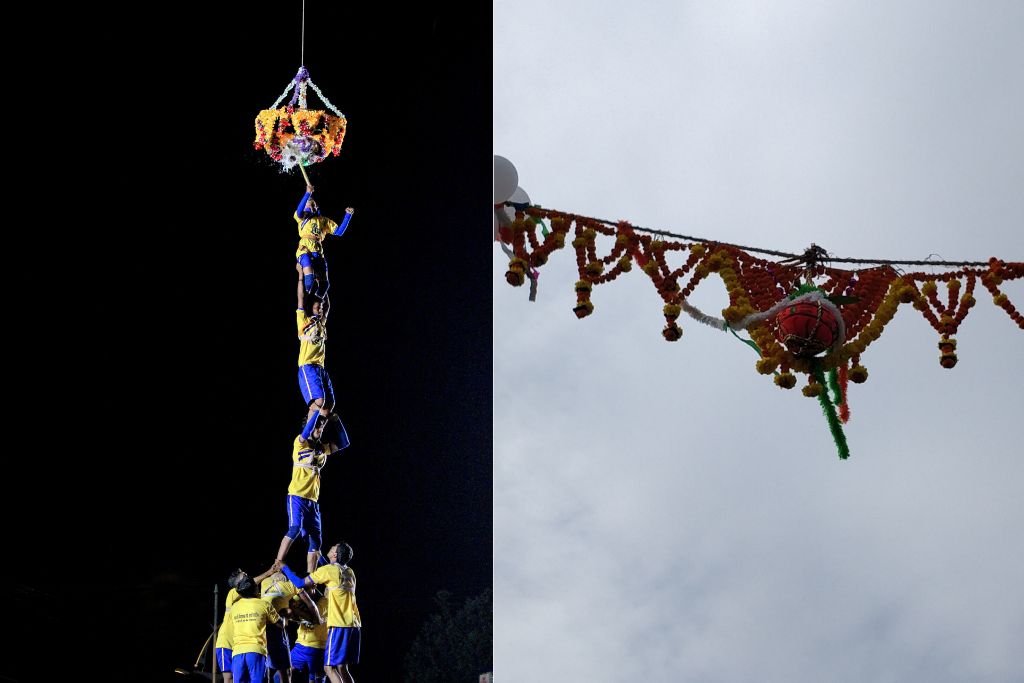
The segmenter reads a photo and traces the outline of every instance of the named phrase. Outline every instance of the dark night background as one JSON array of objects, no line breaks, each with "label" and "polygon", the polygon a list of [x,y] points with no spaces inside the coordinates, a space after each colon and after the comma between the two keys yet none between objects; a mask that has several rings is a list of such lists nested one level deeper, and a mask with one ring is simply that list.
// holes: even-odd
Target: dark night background
[{"label": "dark night background", "polygon": [[[254,116],[276,99],[300,66],[300,1],[240,4],[231,9],[211,4],[137,5],[129,15],[93,8],[46,19],[46,49],[26,56],[47,92],[31,105],[41,136],[63,150],[36,157],[9,191],[9,232],[8,263],[18,351],[8,350],[9,443],[3,580],[14,596],[0,664],[0,680],[52,680],[55,668],[96,680],[153,680],[194,659],[210,629],[213,585],[220,584],[222,612],[227,573],[239,565],[255,575],[271,564],[285,529],[291,446],[304,411],[296,380],[294,209],[305,188],[300,175],[280,173],[264,152],[252,149]],[[321,495],[326,545],[342,539],[352,544],[364,630],[362,662],[352,669],[358,681],[400,681],[404,656],[443,588],[459,603],[491,586],[491,360],[490,239],[486,203],[490,187],[490,9],[427,4],[369,9],[308,1],[305,63],[313,80],[350,121],[342,153],[310,169],[322,213],[340,220],[347,205],[357,210],[347,234],[326,244],[332,284],[327,364],[353,445],[325,468]],[[294,545],[289,565],[304,573],[304,544]]]}]

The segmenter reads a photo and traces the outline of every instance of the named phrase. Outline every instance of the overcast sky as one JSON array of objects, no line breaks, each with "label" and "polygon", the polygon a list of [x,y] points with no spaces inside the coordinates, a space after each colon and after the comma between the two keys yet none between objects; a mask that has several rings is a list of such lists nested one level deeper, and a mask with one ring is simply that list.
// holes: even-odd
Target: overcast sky
[{"label": "overcast sky", "polygon": [[[1019,438],[1024,380],[1024,335],[979,284],[978,303],[959,329],[959,365],[948,371],[938,365],[937,335],[919,313],[906,305],[862,359],[871,374],[866,384],[850,386],[849,461],[840,462],[816,400],[781,390],[754,369],[756,354],[733,338],[681,317],[685,336],[673,345],[662,340],[661,299],[639,269],[593,291],[594,314],[581,322],[573,316],[575,263],[571,249],[556,252],[541,272],[538,301],[503,281],[508,259],[493,246],[495,673],[503,681],[1003,682],[1024,680],[1024,452]],[[797,252],[814,242],[840,256],[921,259],[935,253],[948,260],[1024,259],[1024,2],[635,2],[497,1],[494,7],[494,151],[515,163],[523,189],[541,206],[727,241]],[[716,315],[728,302],[719,278],[701,284],[690,301]],[[1024,310],[1024,282],[1004,287]]]}]

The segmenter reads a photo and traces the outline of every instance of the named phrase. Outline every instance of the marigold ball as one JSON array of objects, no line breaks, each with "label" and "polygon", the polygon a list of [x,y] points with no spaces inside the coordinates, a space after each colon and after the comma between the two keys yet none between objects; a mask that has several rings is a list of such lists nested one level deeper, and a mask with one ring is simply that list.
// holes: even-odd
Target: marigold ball
[{"label": "marigold ball", "polygon": [[681,328],[673,322],[665,326],[662,332],[663,337],[668,341],[672,342],[677,341],[681,338],[683,333]]},{"label": "marigold ball", "polygon": [[577,303],[573,310],[577,317],[577,318],[581,319],[589,315],[593,312],[593,304],[589,301],[582,301]]},{"label": "marigold ball", "polygon": [[781,373],[775,376],[774,381],[776,385],[784,389],[792,389],[796,383],[796,377],[791,373]]},{"label": "marigold ball", "polygon": [[848,377],[849,381],[860,384],[865,382],[868,377],[868,371],[863,365],[856,365],[851,367],[848,373]]},{"label": "marigold ball", "polygon": [[816,383],[812,383],[804,386],[802,390],[803,395],[807,397],[816,397],[820,395],[821,391],[821,385]]}]

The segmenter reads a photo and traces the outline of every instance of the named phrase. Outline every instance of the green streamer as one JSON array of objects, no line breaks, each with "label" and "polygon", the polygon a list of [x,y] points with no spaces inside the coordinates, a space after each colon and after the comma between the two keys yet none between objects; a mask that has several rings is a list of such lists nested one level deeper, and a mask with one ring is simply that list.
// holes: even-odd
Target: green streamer
[{"label": "green streamer", "polygon": [[837,369],[833,368],[828,372],[828,385],[834,397],[834,402],[836,406],[842,405],[845,399],[839,385]]},{"label": "green streamer", "polygon": [[541,231],[543,236],[546,237],[549,235],[549,231],[545,223],[540,218],[533,217],[534,223],[541,226]]},{"label": "green streamer", "polygon": [[834,407],[828,396],[826,389],[826,379],[824,373],[821,369],[819,361],[815,360],[814,367],[812,374],[821,388],[818,398],[823,412],[829,425],[830,430],[838,451],[839,459],[846,460],[850,455],[846,438]]},{"label": "green streamer", "polygon": [[752,340],[745,339],[739,336],[732,328],[727,326],[727,328],[737,339],[751,347],[756,351],[759,357],[761,356],[761,351],[758,345]]},{"label": "green streamer", "polygon": [[[733,335],[735,337],[742,342],[753,348],[760,358],[762,355],[761,350],[757,344],[752,340],[745,339],[741,337],[726,323],[725,329],[728,329]],[[779,374],[776,370],[772,375],[778,376]]]}]

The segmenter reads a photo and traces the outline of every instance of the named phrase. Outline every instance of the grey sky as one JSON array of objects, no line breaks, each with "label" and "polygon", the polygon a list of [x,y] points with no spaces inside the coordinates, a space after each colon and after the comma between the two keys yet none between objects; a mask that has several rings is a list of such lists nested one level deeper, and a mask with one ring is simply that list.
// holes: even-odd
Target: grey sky
[{"label": "grey sky", "polygon": [[[871,374],[866,384],[850,386],[849,461],[840,463],[816,401],[778,388],[754,370],[755,353],[734,339],[683,317],[684,337],[673,345],[662,340],[661,300],[639,270],[593,290],[594,314],[581,322],[573,316],[575,265],[571,250],[558,251],[541,271],[538,302],[504,283],[507,258],[494,246],[495,672],[502,681],[869,681],[1024,681],[1024,549],[1024,459],[1019,441],[1024,373],[1024,335],[979,285],[977,303],[957,334],[960,362],[952,371],[938,367],[937,335],[918,312],[905,306],[862,359]],[[814,241],[840,256],[1024,260],[1024,2],[639,2],[523,2],[494,6],[494,150],[517,165],[521,186],[542,206],[752,245],[798,252]],[[717,277],[699,286],[691,301],[716,315],[727,303]],[[1019,281],[1005,288],[1016,305],[1024,309],[1024,288]]]}]

